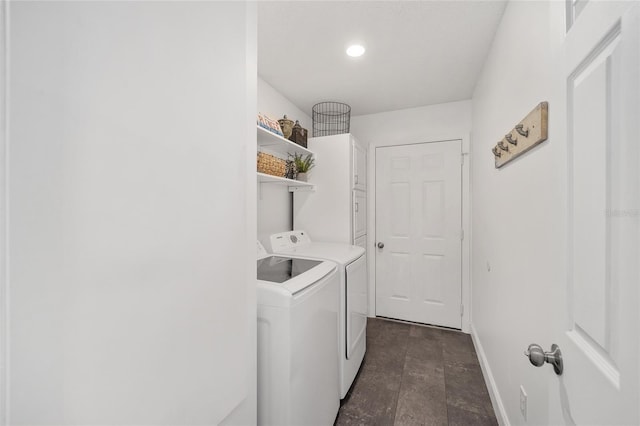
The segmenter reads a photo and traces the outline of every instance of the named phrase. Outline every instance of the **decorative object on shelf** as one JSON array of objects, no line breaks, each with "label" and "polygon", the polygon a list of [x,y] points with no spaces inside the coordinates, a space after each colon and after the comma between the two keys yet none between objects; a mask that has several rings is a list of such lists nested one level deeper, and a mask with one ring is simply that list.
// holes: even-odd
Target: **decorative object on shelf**
[{"label": "decorative object on shelf", "polygon": [[285,160],[269,154],[262,152],[257,152],[257,172],[268,174],[273,176],[284,177],[286,173],[286,162]]},{"label": "decorative object on shelf", "polygon": [[258,113],[257,124],[262,127],[280,136],[283,136],[282,129],[281,131],[280,125],[277,121],[265,115]]},{"label": "decorative object on shelf", "polygon": [[292,133],[292,130],[294,123],[293,121],[287,118],[286,113],[281,120],[280,118],[278,122],[282,131],[284,139],[289,139]]},{"label": "decorative object on shelf", "polygon": [[295,179],[302,181],[307,181],[307,173],[316,165],[314,164],[315,160],[311,154],[305,156],[301,154],[295,153],[293,155],[293,160],[297,174]]},{"label": "decorative object on shelf", "polygon": [[285,176],[283,177],[294,180],[297,178],[297,171],[295,165],[295,163],[291,155],[289,153],[289,157],[286,161],[285,166]]},{"label": "decorative object on shelf", "polygon": [[548,102],[541,102],[491,149],[495,162],[495,167],[499,168],[528,151],[548,138]]},{"label": "decorative object on shelf", "polygon": [[335,135],[338,134],[349,133],[350,129],[350,117],[351,107],[345,103],[335,102],[322,102],[314,105],[312,109],[313,133],[314,137]]},{"label": "decorative object on shelf", "polygon": [[302,128],[297,119],[292,129],[292,134],[288,139],[293,142],[307,149],[307,139],[308,133],[307,129]]}]

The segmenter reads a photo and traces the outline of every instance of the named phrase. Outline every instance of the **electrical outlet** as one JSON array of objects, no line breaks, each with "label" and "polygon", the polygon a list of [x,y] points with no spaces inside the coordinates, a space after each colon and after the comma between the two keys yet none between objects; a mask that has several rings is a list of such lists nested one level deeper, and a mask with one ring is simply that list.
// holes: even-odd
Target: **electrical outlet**
[{"label": "electrical outlet", "polygon": [[526,422],[527,419],[527,394],[523,386],[521,384],[520,389],[520,410],[523,417]]}]

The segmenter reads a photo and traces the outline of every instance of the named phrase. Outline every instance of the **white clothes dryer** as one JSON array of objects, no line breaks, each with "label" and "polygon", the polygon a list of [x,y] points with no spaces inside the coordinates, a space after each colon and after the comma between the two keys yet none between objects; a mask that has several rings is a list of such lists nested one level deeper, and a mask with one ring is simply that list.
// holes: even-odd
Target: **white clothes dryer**
[{"label": "white clothes dryer", "polygon": [[339,344],[340,400],[345,397],[362,363],[366,350],[366,331],[368,307],[368,290],[365,248],[353,245],[312,241],[307,233],[301,230],[296,230],[275,234],[270,237],[271,251],[276,254],[328,260],[335,262],[338,266],[340,278],[340,321]]},{"label": "white clothes dryer", "polygon": [[330,261],[321,261],[292,256],[272,256],[258,243],[257,278],[258,326],[258,425],[328,425],[334,423],[339,407],[339,366],[336,357],[338,350],[338,297],[339,281],[336,264]]}]

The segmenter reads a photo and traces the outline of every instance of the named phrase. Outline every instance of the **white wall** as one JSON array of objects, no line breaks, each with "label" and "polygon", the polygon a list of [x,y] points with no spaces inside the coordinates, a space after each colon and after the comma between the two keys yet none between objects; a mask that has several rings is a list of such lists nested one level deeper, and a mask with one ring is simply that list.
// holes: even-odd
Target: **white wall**
[{"label": "white wall", "polygon": [[[549,100],[551,93],[550,71],[553,67],[549,2],[536,2],[512,1],[508,5],[473,96],[472,169],[473,197],[472,276],[472,320],[475,338],[497,398],[495,406],[506,423],[526,424],[519,411],[519,386],[523,384],[528,394],[528,424],[546,424],[548,418],[547,373],[533,368],[522,354],[530,343],[550,344],[550,326],[546,312],[559,273],[556,252],[564,232],[558,224],[564,222],[557,211],[562,202],[560,183],[565,166],[557,162],[562,144],[551,134],[546,142],[499,170],[494,168],[494,159],[490,149],[511,129],[540,102]],[[550,121],[554,120],[556,104],[549,104]]]},{"label": "white wall", "polygon": [[468,136],[471,130],[471,100],[447,103],[367,115],[355,116],[351,118],[351,132],[359,139],[368,143],[371,149],[380,146],[395,145],[447,139],[454,137]]},{"label": "white wall", "polygon": [[[292,230],[292,197],[285,185],[261,184],[258,189],[258,238],[265,244],[270,234]],[[280,119],[285,113],[289,119],[298,120],[303,128],[311,130],[312,121],[310,116],[298,108],[260,77],[258,77],[257,95],[258,111],[275,119]]]},{"label": "white wall", "polygon": [[8,315],[7,289],[7,272],[6,268],[7,250],[7,231],[6,192],[7,173],[6,162],[6,107],[5,103],[6,95],[6,40],[7,34],[6,15],[7,1],[0,0],[0,163],[2,167],[0,174],[0,426],[7,425],[7,412],[6,408],[7,398],[7,344],[6,340]]},{"label": "white wall", "polygon": [[217,424],[231,413],[236,424],[255,424],[256,325],[255,302],[255,124],[255,27],[255,8],[242,2],[11,2],[9,16],[8,186],[3,200],[8,206],[7,282],[8,304],[9,386],[6,424]]},{"label": "white wall", "polygon": [[[471,130],[471,100],[455,102],[353,117],[351,119],[351,132],[356,138],[369,146],[368,159],[368,242],[371,248],[375,243],[375,153],[377,147],[458,139],[462,140],[463,153],[469,154],[469,137]],[[470,289],[470,238],[463,241],[463,269],[462,302],[465,307],[462,322],[462,331],[469,332],[470,311],[469,307]],[[463,195],[463,228],[468,236],[470,233],[470,193],[469,178],[470,172],[469,161],[466,161],[462,169]],[[375,250],[368,250],[371,255],[368,262],[369,278],[369,316],[375,316]]]},{"label": "white wall", "polygon": [[258,97],[257,101],[258,111],[269,116],[274,119],[280,119],[286,114],[289,119],[298,120],[303,128],[311,130],[312,120],[308,113],[301,110],[263,79],[258,77],[257,89]]}]

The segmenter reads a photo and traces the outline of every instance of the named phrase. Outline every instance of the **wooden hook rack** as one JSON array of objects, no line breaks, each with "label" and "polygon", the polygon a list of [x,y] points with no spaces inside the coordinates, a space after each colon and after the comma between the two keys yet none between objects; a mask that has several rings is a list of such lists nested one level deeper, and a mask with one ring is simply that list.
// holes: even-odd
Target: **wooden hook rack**
[{"label": "wooden hook rack", "polygon": [[491,150],[494,156],[495,162],[495,167],[499,168],[528,151],[548,138],[548,102],[541,102],[523,119],[494,146]]}]

